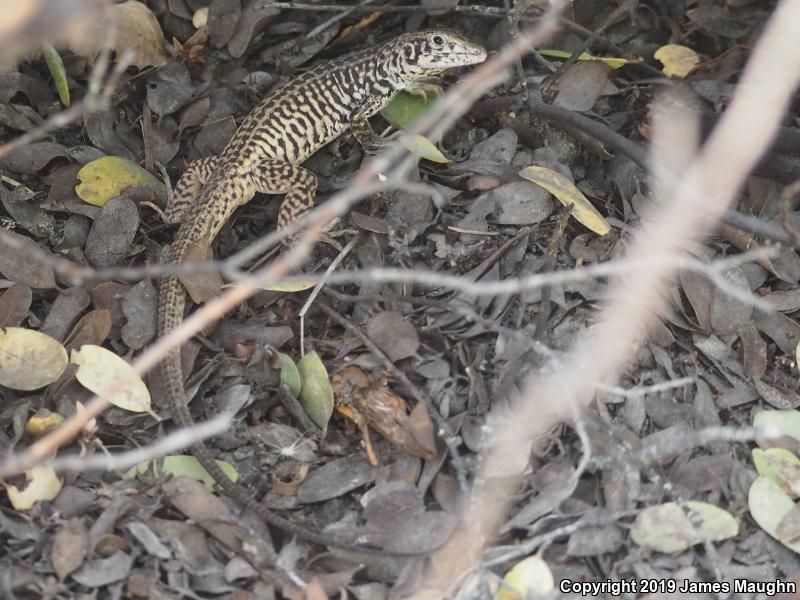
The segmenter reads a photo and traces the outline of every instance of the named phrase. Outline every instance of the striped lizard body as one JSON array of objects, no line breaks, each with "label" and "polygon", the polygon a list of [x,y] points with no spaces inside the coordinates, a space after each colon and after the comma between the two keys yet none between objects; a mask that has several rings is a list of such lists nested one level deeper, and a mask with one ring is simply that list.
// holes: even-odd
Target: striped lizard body
[{"label": "striped lizard body", "polygon": [[[221,154],[191,163],[177,184],[173,198],[165,214],[167,222],[181,223],[164,262],[182,262],[195,244],[210,244],[236,209],[249,201],[255,193],[284,194],[277,225],[281,227],[291,223],[313,206],[317,185],[316,175],[299,165],[319,149],[349,129],[363,146],[378,142],[368,119],[384,107],[398,91],[412,87],[414,82],[437,75],[446,69],[480,63],[486,58],[486,50],[452,31],[436,29],[401,35],[377,47],[340,57],[302,73],[271,94],[251,111]],[[252,509],[267,522],[311,541],[334,546],[342,544],[302,527],[258,506],[247,490],[231,481],[220,469],[204,444],[198,443],[194,449],[195,456],[228,495],[238,503]],[[179,350],[175,349],[166,356],[160,368],[167,396],[167,404],[176,423],[183,428],[193,426],[193,420],[186,402]],[[176,277],[166,277],[159,287],[158,333],[163,336],[181,324],[186,306],[186,292]]]}]

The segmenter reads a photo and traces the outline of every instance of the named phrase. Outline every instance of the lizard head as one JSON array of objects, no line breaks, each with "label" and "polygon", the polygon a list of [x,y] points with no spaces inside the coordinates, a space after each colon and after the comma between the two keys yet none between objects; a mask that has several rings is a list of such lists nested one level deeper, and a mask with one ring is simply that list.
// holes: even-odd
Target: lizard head
[{"label": "lizard head", "polygon": [[404,79],[411,81],[435,76],[450,68],[467,66],[483,62],[487,56],[486,50],[481,46],[469,40],[457,32],[436,28],[401,35],[390,42],[390,50]]}]

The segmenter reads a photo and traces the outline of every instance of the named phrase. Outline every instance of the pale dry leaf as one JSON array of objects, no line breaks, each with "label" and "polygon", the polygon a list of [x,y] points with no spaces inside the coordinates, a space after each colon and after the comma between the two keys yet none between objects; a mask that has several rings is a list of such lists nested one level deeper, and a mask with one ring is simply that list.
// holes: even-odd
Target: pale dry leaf
[{"label": "pale dry leaf", "polygon": [[[110,47],[120,56],[127,50],[133,51],[132,64],[140,69],[149,66],[163,66],[167,61],[166,41],[156,16],[147,6],[135,0],[128,0],[120,4],[113,4],[107,7],[105,14],[94,20],[89,33],[78,39],[73,39],[69,46],[72,51],[93,61],[104,47],[110,42]],[[115,34],[108,35],[115,30]]]},{"label": "pale dry leaf", "polygon": [[11,504],[17,510],[29,510],[36,502],[53,500],[59,493],[63,484],[62,480],[58,478],[51,466],[38,465],[26,472],[27,484],[21,492],[15,485],[4,484]]},{"label": "pale dry leaf", "polygon": [[111,404],[118,407],[131,412],[146,412],[158,420],[160,418],[151,410],[151,399],[148,389],[142,380],[133,370],[130,364],[112,352],[102,347],[93,345],[84,345],[78,350],[72,349],[70,361],[78,366],[75,378],[85,387],[96,394],[101,394],[117,383],[124,380],[130,381],[126,389],[110,399]]},{"label": "pale dry leaf", "polygon": [[13,327],[0,330],[0,385],[20,391],[29,391],[41,388],[51,383],[60,377],[68,363],[66,350],[58,341],[47,335],[37,331]]}]

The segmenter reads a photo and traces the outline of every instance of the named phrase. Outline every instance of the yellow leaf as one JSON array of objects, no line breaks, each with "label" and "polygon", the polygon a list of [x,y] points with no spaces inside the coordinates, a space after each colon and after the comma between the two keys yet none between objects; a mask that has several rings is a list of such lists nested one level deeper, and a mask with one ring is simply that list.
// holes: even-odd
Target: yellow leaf
[{"label": "yellow leaf", "polygon": [[62,480],[58,478],[54,470],[50,466],[37,465],[25,474],[28,482],[25,488],[21,492],[15,485],[4,484],[11,504],[17,510],[28,510],[38,501],[49,501],[55,499],[59,493],[63,484]]},{"label": "yellow leaf", "polygon": [[[216,481],[206,470],[194,456],[184,455],[169,455],[158,461],[146,461],[137,465],[125,473],[122,477],[129,478],[137,474],[143,474],[152,469],[156,477],[163,473],[175,476],[188,476],[203,482],[209,490],[213,490]],[[239,476],[235,468],[230,463],[219,460],[214,460],[220,468],[234,483],[238,480]]]},{"label": "yellow leaf", "polygon": [[553,170],[537,166],[530,166],[520,171],[519,175],[525,179],[537,184],[551,193],[565,206],[572,205],[571,214],[576,220],[597,234],[604,235],[610,231],[610,226],[605,219],[594,207],[575,185],[564,176]]},{"label": "yellow leaf", "polygon": [[687,76],[700,61],[700,59],[696,52],[690,48],[676,44],[668,44],[659,48],[654,54],[654,58],[663,64],[662,72],[669,77],[673,76],[682,78]]},{"label": "yellow leaf", "polygon": [[63,62],[57,50],[52,46],[45,42],[42,47],[44,58],[55,84],[59,98],[63,106],[68,107],[70,104],[70,97],[66,73]]},{"label": "yellow leaf", "polygon": [[297,365],[300,374],[301,382],[300,400],[312,421],[322,429],[326,428],[334,409],[334,395],[327,370],[316,352],[310,352],[301,358]]},{"label": "yellow leaf", "polygon": [[444,156],[440,150],[428,139],[421,135],[417,135],[410,141],[405,144],[406,148],[412,153],[417,156],[424,159],[443,164],[448,164],[453,161]]},{"label": "yellow leaf", "polygon": [[26,434],[36,437],[52,430],[63,423],[64,417],[58,413],[52,412],[44,408],[37,410],[37,413],[30,417],[27,422],[25,428]]},{"label": "yellow leaf", "polygon": [[[602,57],[594,56],[584,51],[577,59],[579,61],[599,61],[604,63],[612,69],[616,69],[629,64],[638,64],[642,62],[641,58],[633,60],[619,57]],[[541,49],[537,52],[543,56],[562,59],[568,59],[572,56],[573,52],[550,49]]]},{"label": "yellow leaf", "polygon": [[59,342],[47,335],[37,331],[22,328],[8,327],[0,330],[0,385],[20,391],[29,391],[41,388],[51,383],[59,378],[68,364],[67,352]]},{"label": "yellow leaf", "polygon": [[534,555],[526,558],[514,565],[506,574],[499,589],[495,595],[495,600],[521,600],[534,596],[548,594],[555,589],[554,578],[547,564],[538,556]]},{"label": "yellow leaf", "polygon": [[78,173],[78,183],[75,188],[75,192],[81,199],[90,204],[102,207],[109,200],[118,196],[129,187],[136,185],[142,185],[153,189],[159,196],[164,197],[165,190],[163,184],[147,171],[135,164],[123,158],[115,156],[107,156],[90,162],[80,169]]},{"label": "yellow leaf", "polygon": [[130,364],[112,352],[102,347],[94,345],[84,345],[78,350],[71,350],[71,362],[77,365],[76,379],[85,387],[96,394],[103,393],[116,383],[130,378],[130,383],[127,388],[112,398],[111,403],[118,407],[131,412],[146,412],[159,421],[159,417],[151,410],[151,399],[148,389],[142,380],[133,370]]}]

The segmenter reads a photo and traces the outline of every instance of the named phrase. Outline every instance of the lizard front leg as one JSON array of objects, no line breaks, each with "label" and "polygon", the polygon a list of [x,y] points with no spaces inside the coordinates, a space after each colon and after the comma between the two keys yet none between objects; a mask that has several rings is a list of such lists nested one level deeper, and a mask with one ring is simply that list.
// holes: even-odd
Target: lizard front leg
[{"label": "lizard front leg", "polygon": [[373,152],[388,143],[377,135],[369,122],[369,118],[373,116],[386,105],[387,99],[380,96],[367,96],[357,107],[351,114],[349,120],[349,126],[354,136],[361,146],[368,152]]},{"label": "lizard front leg", "polygon": [[180,223],[188,216],[204,185],[210,178],[217,166],[218,162],[218,156],[211,156],[206,158],[195,160],[190,163],[176,184],[169,203],[162,215],[165,223]]}]

